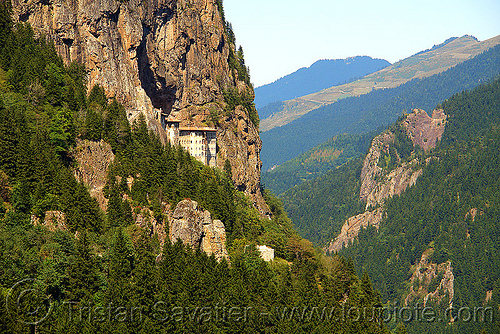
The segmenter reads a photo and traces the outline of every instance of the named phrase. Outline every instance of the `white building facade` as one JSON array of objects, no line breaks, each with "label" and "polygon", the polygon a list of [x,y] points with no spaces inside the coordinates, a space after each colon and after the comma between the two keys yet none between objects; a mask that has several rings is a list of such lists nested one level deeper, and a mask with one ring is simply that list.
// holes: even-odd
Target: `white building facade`
[{"label": "white building facade", "polygon": [[217,152],[216,129],[208,127],[179,127],[180,121],[176,120],[168,120],[163,124],[166,131],[169,142],[174,145],[180,145],[199,161],[208,166],[212,167],[216,167],[217,163],[216,158]]}]

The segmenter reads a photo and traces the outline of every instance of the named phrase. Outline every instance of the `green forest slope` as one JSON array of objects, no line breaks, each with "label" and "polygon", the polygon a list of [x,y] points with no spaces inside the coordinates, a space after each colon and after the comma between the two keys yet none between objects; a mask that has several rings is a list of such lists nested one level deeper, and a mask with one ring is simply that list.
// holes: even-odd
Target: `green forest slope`
[{"label": "green forest slope", "polygon": [[336,136],[317,146],[309,150],[303,154],[272,169],[262,173],[262,181],[267,188],[279,196],[287,190],[305,181],[314,179],[326,173],[331,170],[344,164],[350,160],[361,156],[365,154],[373,137],[381,131],[375,130],[370,132],[362,134],[344,134]]},{"label": "green forest slope", "polygon": [[[8,3],[0,1],[0,168],[0,333],[195,333],[256,332],[269,333],[312,332],[389,333],[377,318],[340,317],[342,306],[356,309],[379,307],[381,302],[367,275],[357,277],[352,263],[339,257],[326,258],[316,253],[308,241],[298,237],[278,200],[269,195],[265,196],[273,212],[273,219],[262,219],[247,199],[234,189],[227,172],[203,166],[182,149],[161,145],[157,137],[148,131],[143,118],[131,125],[127,121],[124,108],[113,99],[107,99],[102,88],[95,86],[87,96],[84,68],[76,64],[64,65],[51,44],[42,39],[35,39],[29,26],[21,24],[14,26],[10,19]],[[136,209],[149,208],[160,224],[169,224],[161,208],[162,201],[174,205],[183,198],[192,198],[225,223],[231,260],[218,262],[204,253],[167,240],[162,249],[156,236],[134,224],[131,216]],[[105,188],[108,204],[107,211],[103,212],[85,184],[76,179],[73,172],[75,162],[72,153],[78,139],[109,142],[116,156]],[[43,224],[33,224],[35,216],[43,219],[48,211],[65,213],[66,228],[49,228]],[[276,249],[277,259],[269,264],[261,260],[253,245],[262,242]],[[131,190],[123,180],[130,176],[134,178]]]},{"label": "green forest slope", "polygon": [[[490,84],[483,85],[472,91],[456,95],[441,105],[449,118],[441,143],[431,155],[438,157],[423,169],[423,173],[416,184],[400,196],[396,196],[387,202],[387,216],[381,224],[378,233],[372,228],[360,233],[358,242],[340,253],[352,257],[359,271],[367,270],[372,276],[376,287],[380,289],[385,300],[400,304],[409,292],[408,280],[415,265],[426,250],[432,254],[430,261],[439,264],[450,261],[454,275],[454,290],[453,305],[457,310],[462,307],[471,308],[490,305],[495,311],[494,323],[470,322],[459,321],[453,326],[413,323],[409,327],[409,333],[422,333],[423,329],[437,333],[458,333],[479,332],[498,333],[500,296],[500,191],[500,79]],[[443,302],[437,306],[444,308],[447,304]]]},{"label": "green forest slope", "polygon": [[[431,298],[427,305],[434,308],[442,316],[440,321],[408,321],[407,326],[409,333],[498,333],[500,317],[498,312],[500,303],[500,210],[500,126],[500,79],[484,84],[473,90],[455,95],[440,105],[448,116],[448,122],[440,144],[433,150],[422,156],[421,161],[432,156],[415,185],[402,194],[387,201],[387,213],[378,230],[371,227],[362,231],[354,244],[339,253],[344,256],[353,258],[358,273],[369,272],[375,287],[381,291],[383,300],[393,307],[423,307],[425,293],[434,292],[445,297],[438,302]],[[364,211],[364,203],[359,202],[360,175],[362,160],[356,159],[315,179],[286,191],[283,196],[285,207],[301,234],[320,244],[336,236],[346,218]],[[418,267],[421,275],[425,275],[434,266],[438,268],[450,267],[453,296],[441,284],[445,272],[437,270],[431,282],[412,280]],[[478,318],[474,321],[463,316],[465,311],[459,314],[459,310],[470,311],[481,307],[489,309],[492,316],[483,321]],[[451,302],[454,308],[452,315],[459,318],[452,324],[447,324],[450,317],[446,312]],[[430,262],[425,266],[418,265],[425,253]],[[405,302],[411,290],[420,292],[411,298]],[[425,154],[420,149],[418,155]]]}]

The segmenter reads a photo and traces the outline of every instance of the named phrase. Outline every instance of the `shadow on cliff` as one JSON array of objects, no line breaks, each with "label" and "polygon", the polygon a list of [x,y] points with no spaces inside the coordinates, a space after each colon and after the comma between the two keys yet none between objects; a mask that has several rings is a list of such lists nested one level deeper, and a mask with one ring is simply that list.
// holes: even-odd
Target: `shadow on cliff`
[{"label": "shadow on cliff", "polygon": [[[154,108],[161,109],[163,113],[168,115],[171,111],[176,98],[177,89],[176,85],[171,83],[167,84],[166,78],[160,75],[152,70],[151,61],[148,55],[148,38],[152,38],[150,28],[144,25],[143,28],[144,35],[142,41],[137,50],[139,77],[142,87],[152,102]],[[153,54],[152,50],[149,50],[149,54]]]}]

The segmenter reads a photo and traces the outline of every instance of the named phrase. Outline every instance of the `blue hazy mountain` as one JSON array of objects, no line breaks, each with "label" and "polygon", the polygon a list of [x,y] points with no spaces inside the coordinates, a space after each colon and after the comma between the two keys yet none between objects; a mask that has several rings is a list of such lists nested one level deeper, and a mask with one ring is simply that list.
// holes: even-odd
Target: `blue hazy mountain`
[{"label": "blue hazy mountain", "polygon": [[344,133],[361,133],[370,131],[393,122],[404,112],[410,111],[414,108],[429,110],[444,100],[464,90],[471,89],[500,75],[500,44],[444,72],[422,79],[415,79],[395,88],[375,90],[367,94],[356,97],[350,97],[314,110],[286,125],[261,133],[263,148],[261,152],[261,158],[264,171],[275,165],[279,165],[301,154],[334,136]]},{"label": "blue hazy mountain", "polygon": [[[345,59],[325,60],[320,60],[316,62],[309,67],[305,67],[281,78],[272,83],[261,86],[255,89],[255,103],[258,108],[262,108],[271,103],[278,101],[284,101],[319,91],[323,89],[359,78],[391,65],[388,61],[381,59],[376,59],[366,56],[358,56]],[[260,115],[261,119],[269,115]]]}]

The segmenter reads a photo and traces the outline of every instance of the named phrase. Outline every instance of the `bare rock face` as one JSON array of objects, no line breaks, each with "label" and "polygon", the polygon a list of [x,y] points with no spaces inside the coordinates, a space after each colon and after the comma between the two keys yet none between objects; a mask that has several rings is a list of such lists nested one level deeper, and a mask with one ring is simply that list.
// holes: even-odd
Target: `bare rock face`
[{"label": "bare rock face", "polygon": [[[218,131],[217,144],[219,146],[218,161],[219,168],[223,168],[224,161],[228,158],[231,163],[233,179],[237,188],[246,194],[250,195],[257,208],[261,213],[267,215],[271,213],[264,200],[260,188],[260,168],[262,164],[260,160],[260,151],[262,147],[262,142],[259,136],[258,131],[253,125],[248,123],[246,114],[243,108],[238,105],[233,114],[226,117],[223,123],[225,126]],[[259,168],[251,168],[251,166],[259,166]]]},{"label": "bare rock face", "polygon": [[366,202],[366,208],[379,204],[383,204],[386,199],[395,195],[399,195],[405,191],[408,186],[413,186],[422,172],[422,169],[418,167],[418,159],[413,159],[412,161],[405,163],[387,173],[378,165],[381,157],[382,152],[389,153],[389,145],[394,142],[394,133],[387,131],[373,139],[372,144],[364,162],[361,174],[362,185],[360,191],[360,199]]},{"label": "bare rock face", "polygon": [[274,260],[275,256],[275,251],[273,248],[263,245],[259,245],[258,244],[257,249],[260,253],[260,256],[264,261],[269,262]]},{"label": "bare rock face", "polygon": [[[415,158],[409,161],[402,161],[397,151],[392,152],[397,160],[396,165],[392,170],[385,170],[378,165],[383,154],[390,155],[390,146],[394,144],[395,134],[388,130],[373,139],[369,150],[364,160],[361,175],[360,200],[366,202],[366,209],[379,206],[377,210],[364,213],[348,219],[343,226],[341,232],[324,250],[331,252],[337,252],[346,246],[357,237],[361,228],[371,225],[378,228],[385,211],[385,200],[396,195],[400,195],[409,187],[413,186],[422,174],[422,168],[419,160]],[[445,127],[447,117],[442,110],[433,110],[433,116],[429,117],[425,111],[416,109],[404,119],[402,125],[406,131],[407,136],[412,140],[414,146],[418,145],[427,151],[435,147],[442,137]],[[429,156],[424,163],[428,163],[433,159]]]},{"label": "bare rock face", "polygon": [[226,235],[223,223],[219,220],[212,220],[210,212],[206,210],[198,210],[198,202],[190,200],[184,200],[179,202],[172,215],[169,234],[171,242],[175,242],[179,239],[185,244],[189,245],[194,249],[199,247],[209,255],[213,254],[218,261],[224,257],[228,259],[228,254],[225,247]]},{"label": "bare rock face", "polygon": [[228,253],[225,247],[226,241],[226,237],[224,224],[219,220],[213,220],[212,223],[204,224],[203,226],[202,249],[209,255],[214,254],[215,258],[219,261],[223,258],[229,259]]},{"label": "bare rock face", "polygon": [[96,198],[102,211],[106,211],[108,200],[104,197],[103,190],[106,183],[106,177],[108,169],[115,157],[109,144],[103,141],[95,142],[86,140],[82,141],[77,139],[77,144],[75,149],[72,154],[78,164],[74,171],[76,179],[84,182],[89,187],[89,191],[92,197]]},{"label": "bare rock face", "polygon": [[385,175],[381,181],[376,182],[372,190],[368,195],[366,199],[366,207],[375,206],[378,204],[383,204],[387,198],[389,198],[395,195],[400,195],[409,187],[413,186],[422,173],[422,169],[418,167],[418,160],[414,159],[408,163],[404,163],[399,167],[391,171],[389,174]]},{"label": "bare rock face", "polygon": [[333,240],[330,243],[325,250],[330,253],[334,253],[339,251],[348,246],[358,235],[361,229],[370,226],[374,226],[378,229],[381,221],[382,221],[385,210],[383,208],[379,208],[373,211],[367,211],[364,213],[350,218],[346,221],[342,227],[341,233]]},{"label": "bare rock face", "polygon": [[32,215],[31,218],[31,223],[36,226],[41,225],[46,226],[49,230],[53,232],[57,230],[68,230],[66,223],[66,217],[64,213],[60,211],[45,211],[45,217],[43,223],[41,223],[40,218],[36,216]]},{"label": "bare rock face", "polygon": [[165,230],[165,225],[155,219],[153,211],[148,208],[140,208],[139,213],[133,213],[133,217],[135,224],[142,228],[148,232],[150,236],[157,235],[159,243],[162,247],[167,238],[167,234]]},{"label": "bare rock face", "polygon": [[236,186],[250,196],[261,213],[266,214],[270,212],[262,197],[260,189],[260,158],[261,142],[257,129],[249,119],[248,114],[241,107],[226,111],[223,92],[231,88],[241,93],[253,94],[253,88],[238,80],[236,70],[230,68],[228,59],[231,51],[235,46],[230,44],[216,0],[83,0],[12,0],[14,20],[31,24],[37,34],[42,34],[54,42],[57,51],[67,63],[74,61],[84,64],[87,68],[89,88],[96,84],[103,86],[109,97],[115,96],[127,109],[129,120],[134,120],[141,112],[145,114],[149,125],[164,141],[166,137],[159,120],[160,114],[173,116],[181,121],[181,125],[201,125],[210,121],[216,115],[218,145],[220,152],[217,165],[222,168],[227,157],[233,167],[233,175]]},{"label": "bare rock face", "polygon": [[364,161],[361,173],[361,179],[362,183],[360,191],[360,200],[365,201],[375,188],[378,185],[376,180],[382,173],[382,168],[378,166],[382,151],[389,152],[389,145],[394,142],[394,133],[387,131],[377,136],[373,139],[368,153]]},{"label": "bare rock face", "polygon": [[429,300],[438,304],[445,300],[448,302],[449,306],[452,306],[454,295],[454,278],[453,269],[450,260],[440,264],[432,263],[429,259],[434,250],[432,249],[428,249],[423,253],[419,263],[415,265],[413,274],[410,280],[411,285],[410,290],[405,300],[405,306],[415,300],[423,299],[424,308]]},{"label": "bare rock face", "polygon": [[178,238],[184,243],[196,248],[201,246],[203,231],[203,220],[210,217],[208,211],[206,215],[204,211],[198,211],[197,207],[198,203],[190,200],[184,200],[179,202],[172,216],[172,220],[170,223],[170,229],[169,233],[171,241],[176,242]]},{"label": "bare rock face", "polygon": [[419,145],[421,147],[426,151],[436,146],[436,145],[441,139],[444,132],[447,116],[442,109],[437,109],[433,111],[432,117],[429,117],[427,113],[424,110],[416,109],[412,113],[407,116],[403,124],[407,130],[407,134],[415,146]]}]

